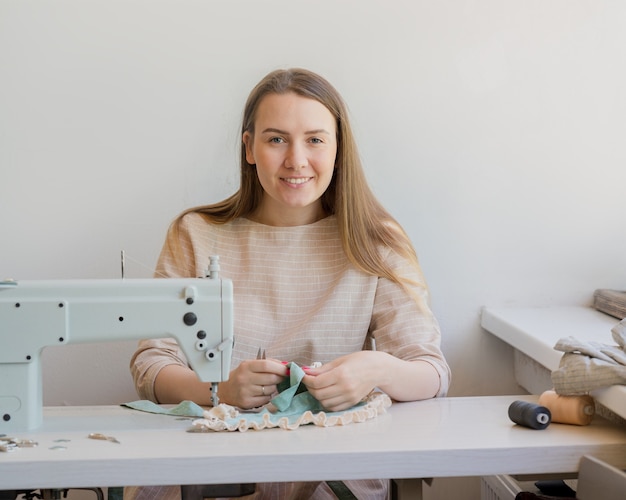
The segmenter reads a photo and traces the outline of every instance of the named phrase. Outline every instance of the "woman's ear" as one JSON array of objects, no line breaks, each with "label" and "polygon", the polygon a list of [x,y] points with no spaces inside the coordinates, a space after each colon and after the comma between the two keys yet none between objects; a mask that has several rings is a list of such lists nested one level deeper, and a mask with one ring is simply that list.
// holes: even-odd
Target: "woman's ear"
[{"label": "woman's ear", "polygon": [[246,160],[249,164],[253,165],[257,164],[254,158],[253,148],[252,146],[253,144],[253,137],[250,132],[246,131],[243,135],[242,140],[244,144],[246,153]]}]

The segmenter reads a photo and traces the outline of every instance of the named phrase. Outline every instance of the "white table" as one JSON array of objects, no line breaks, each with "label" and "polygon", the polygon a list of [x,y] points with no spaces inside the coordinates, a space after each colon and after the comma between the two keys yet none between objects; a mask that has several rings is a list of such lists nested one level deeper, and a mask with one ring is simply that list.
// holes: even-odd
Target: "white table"
[{"label": "white table", "polygon": [[[408,403],[394,403],[388,412],[368,422],[328,428],[305,426],[291,432],[279,429],[228,433],[186,433],[191,423],[168,416],[151,414],[114,406],[96,407],[44,407],[44,423],[40,429],[14,436],[36,440],[40,446],[0,454],[0,490],[12,489],[171,484],[244,483],[274,481],[353,479],[380,477],[397,478],[419,478],[505,474],[539,474],[576,472],[582,455],[591,454],[616,466],[626,468],[626,429],[598,417],[587,427],[552,424],[545,430],[535,430],[515,425],[508,419],[507,408],[516,399],[537,400],[532,396],[498,396],[490,397],[448,398]],[[90,432],[99,432],[117,437],[121,444],[87,439]],[[419,498],[421,481],[404,482],[418,489],[412,498]],[[67,450],[53,450],[53,446],[66,446]]]},{"label": "white table", "polygon": [[[512,308],[485,308],[482,313],[481,324],[488,331],[538,363],[550,371],[557,369],[563,353],[552,348],[560,338],[571,336],[583,341],[594,341],[610,345],[616,345],[612,337],[611,330],[620,320],[589,307],[542,307]],[[626,420],[626,386],[616,386],[594,390],[591,394],[599,403]]]}]

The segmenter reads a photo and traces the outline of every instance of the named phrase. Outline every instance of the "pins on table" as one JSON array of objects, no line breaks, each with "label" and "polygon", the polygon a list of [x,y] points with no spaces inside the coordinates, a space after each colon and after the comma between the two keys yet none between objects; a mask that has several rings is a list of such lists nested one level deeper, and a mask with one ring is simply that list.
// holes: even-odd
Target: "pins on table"
[{"label": "pins on table", "polygon": [[[0,452],[11,452],[16,451],[21,448],[30,448],[38,446],[38,442],[31,439],[22,439],[0,435]],[[91,433],[87,436],[89,439],[102,440],[119,444],[120,443],[115,437],[106,435],[101,433]],[[56,444],[49,449],[59,450],[60,449],[64,450],[68,448],[63,444]],[[69,439],[58,439],[53,442],[56,443],[66,443],[70,441]]]},{"label": "pins on table", "polygon": [[108,441],[119,444],[121,443],[113,436],[108,436],[101,433],[91,433],[87,436],[91,439]]},{"label": "pins on table", "polygon": [[27,439],[20,439],[9,437],[0,437],[0,452],[10,452],[15,451],[20,448],[33,447],[39,446],[36,441]]}]

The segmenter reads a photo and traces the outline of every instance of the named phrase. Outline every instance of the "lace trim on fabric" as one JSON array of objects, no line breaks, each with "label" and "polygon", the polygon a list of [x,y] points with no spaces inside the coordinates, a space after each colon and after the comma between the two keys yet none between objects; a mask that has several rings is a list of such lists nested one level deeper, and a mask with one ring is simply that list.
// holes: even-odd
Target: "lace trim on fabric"
[{"label": "lace trim on fabric", "polygon": [[321,411],[315,412],[308,410],[297,416],[289,415],[281,415],[271,403],[264,407],[261,412],[253,414],[245,413],[234,407],[226,404],[221,404],[204,412],[204,418],[195,420],[189,432],[235,431],[259,430],[273,428],[279,428],[287,430],[294,430],[303,425],[312,424],[317,426],[326,427],[364,422],[372,419],[385,412],[391,405],[391,399],[386,394],[376,391],[369,394],[363,402],[356,406],[341,412],[329,412]]}]

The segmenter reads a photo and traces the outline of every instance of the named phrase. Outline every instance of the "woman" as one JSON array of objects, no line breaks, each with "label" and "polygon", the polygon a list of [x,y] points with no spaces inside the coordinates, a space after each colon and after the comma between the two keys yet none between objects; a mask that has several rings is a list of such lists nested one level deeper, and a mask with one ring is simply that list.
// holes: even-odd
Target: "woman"
[{"label": "woman", "polygon": [[[414,249],[405,232],[375,198],[367,184],[349,123],[346,106],[338,92],[323,77],[300,68],[270,72],[252,91],[245,106],[242,129],[240,190],[220,203],[186,210],[171,225],[157,268],[157,276],[192,277],[204,274],[210,255],[220,255],[221,276],[233,280],[235,307],[235,344],[229,380],[219,384],[220,402],[244,408],[259,407],[269,402],[287,371],[281,360],[306,365],[321,361],[322,367],[307,370],[303,381],[310,393],[332,412],[348,409],[378,387],[396,401],[411,401],[445,395],[449,384],[449,369],[440,349],[440,330],[429,308],[427,292]],[[143,340],[130,365],[139,394],[158,403],[178,403],[184,399],[210,406],[210,385],[199,381],[174,340]],[[258,484],[255,498],[334,498],[325,483]],[[384,498],[387,492],[384,480],[346,482],[359,498]],[[265,349],[269,359],[255,360],[259,348]],[[377,350],[369,349],[373,337]]]}]

